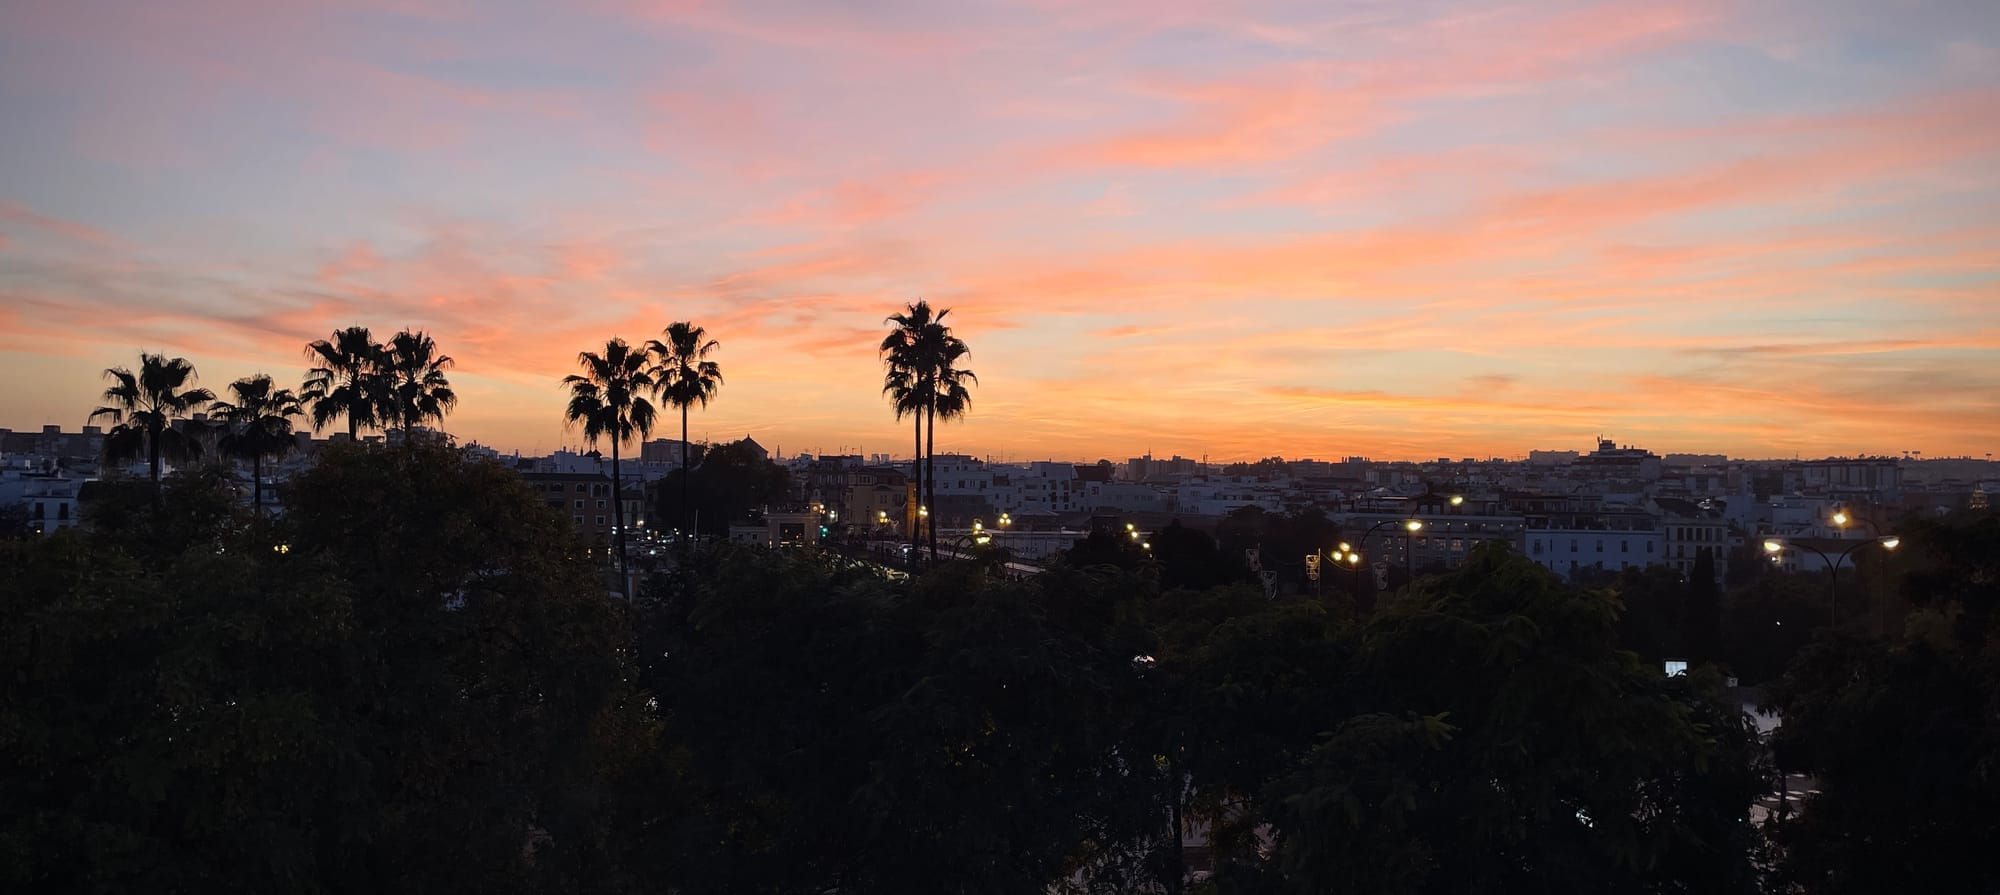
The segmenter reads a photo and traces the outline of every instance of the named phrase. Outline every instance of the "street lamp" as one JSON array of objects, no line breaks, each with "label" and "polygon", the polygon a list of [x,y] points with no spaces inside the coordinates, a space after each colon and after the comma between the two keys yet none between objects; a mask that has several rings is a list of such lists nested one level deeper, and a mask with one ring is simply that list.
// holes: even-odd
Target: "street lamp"
[{"label": "street lamp", "polygon": [[1003,511],[998,520],[998,524],[1003,528],[1010,527],[1012,522],[1010,514]]},{"label": "street lamp", "polygon": [[[1829,629],[1836,624],[1838,571],[1849,556],[1864,547],[1875,544],[1888,551],[1895,551],[1900,545],[1900,537],[1890,535],[1857,542],[1834,557],[1808,544],[1790,542],[1781,538],[1768,538],[1763,543],[1763,549],[1777,561],[1783,551],[1788,548],[1808,550],[1819,556],[1830,569],[1829,586]],[[1845,514],[1836,512],[1836,524],[1844,524]]]},{"label": "street lamp", "polygon": [[1369,537],[1376,531],[1388,526],[1401,524],[1406,533],[1406,576],[1413,579],[1413,539],[1415,534],[1423,528],[1424,523],[1418,519],[1412,518],[1405,520],[1399,520],[1393,519],[1377,522],[1365,531],[1360,540],[1364,547]]}]

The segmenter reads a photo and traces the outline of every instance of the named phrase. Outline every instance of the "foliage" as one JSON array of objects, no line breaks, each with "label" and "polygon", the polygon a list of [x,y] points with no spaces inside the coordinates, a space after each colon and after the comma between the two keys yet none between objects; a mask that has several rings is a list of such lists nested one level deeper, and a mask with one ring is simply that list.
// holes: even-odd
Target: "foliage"
[{"label": "foliage", "polygon": [[277,388],[269,375],[258,375],[237,380],[229,386],[234,402],[216,401],[209,411],[225,428],[217,447],[226,456],[250,461],[252,468],[253,506],[261,513],[263,489],[262,467],[265,459],[289,453],[295,446],[292,418],[305,415],[299,399],[290,389]]},{"label": "foliage", "polygon": [[1137,680],[1114,619],[1115,579],[1075,571],[1017,583],[991,578],[973,564],[954,564],[912,583],[891,583],[864,569],[804,553],[729,550],[710,555],[687,589],[648,605],[644,617],[645,680],[661,702],[680,799],[655,802],[656,816],[645,821],[671,885],[685,892],[1017,892],[1038,890],[1083,862],[1098,844],[1128,842],[1153,818],[1147,777],[1126,772],[1116,736],[1136,701]]},{"label": "foliage", "polygon": [[931,562],[937,563],[936,528],[941,512],[936,511],[934,449],[936,421],[941,417],[948,420],[964,417],[972,400],[969,386],[978,383],[975,373],[958,365],[969,353],[969,348],[944,321],[950,309],[933,312],[928,302],[920,300],[884,320],[894,327],[878,347],[886,367],[883,393],[891,398],[898,420],[907,414],[915,417],[916,489],[922,504],[935,509],[927,518]]},{"label": "foliage", "polygon": [[1776,744],[1781,767],[1813,775],[1820,790],[1776,836],[1783,848],[1782,881],[1819,894],[1907,891],[1986,893],[2000,888],[2000,874],[1985,852],[2000,836],[2000,694],[2000,637],[1995,637],[1996,608],[2000,608],[2000,516],[1956,523],[1922,525],[1902,537],[1911,566],[1901,583],[1914,610],[1901,632],[1884,642],[1848,634],[1820,639],[1801,652],[1772,693],[1772,703],[1785,717]]},{"label": "foliage", "polygon": [[1161,576],[1162,587],[1200,589],[1248,579],[1248,570],[1242,564],[1223,555],[1214,537],[1203,531],[1182,525],[1177,518],[1152,536],[1153,552],[1162,565]]},{"label": "foliage", "polygon": [[1750,829],[1741,812],[1758,789],[1753,736],[1742,714],[1707,689],[1714,682],[1665,678],[1616,646],[1616,601],[1602,593],[1567,591],[1545,570],[1493,543],[1477,549],[1459,570],[1425,585],[1390,606],[1362,629],[1350,681],[1353,706],[1294,774],[1274,784],[1282,864],[1295,891],[1440,892],[1754,892]]},{"label": "foliage", "polygon": [[[1305,556],[1310,553],[1333,551],[1340,540],[1341,529],[1316,507],[1289,514],[1271,513],[1256,507],[1244,507],[1232,512],[1218,524],[1216,535],[1222,559],[1233,564],[1240,561],[1247,549],[1258,548],[1263,568],[1278,572],[1280,586],[1289,589],[1305,588],[1306,576]],[[1369,545],[1353,544],[1367,556]],[[1383,542],[1377,539],[1374,544],[1378,549]]]},{"label": "foliage", "polygon": [[382,373],[384,347],[374,341],[367,327],[351,326],[334,332],[330,338],[308,343],[305,356],[314,364],[307,371],[300,398],[310,411],[314,432],[321,431],[335,419],[346,418],[350,440],[358,439],[361,429],[379,427],[391,419],[391,403]]},{"label": "foliage", "polygon": [[676,469],[658,482],[652,494],[659,518],[674,519],[693,517],[701,534],[727,536],[729,525],[746,523],[763,508],[786,501],[791,492],[790,473],[783,467],[760,456],[747,439],[718,445],[697,447],[691,475]]},{"label": "foliage", "polygon": [[[691,505],[686,474],[692,467],[688,434],[689,409],[697,402],[705,408],[724,381],[718,363],[708,358],[719,349],[719,342],[708,338],[704,328],[685,321],[675,321],[663,330],[663,339],[649,341],[645,352],[656,360],[646,373],[658,397],[680,410],[681,422],[683,506]],[[695,523],[686,519],[681,529],[691,531]]]},{"label": "foliage", "polygon": [[563,416],[567,425],[581,425],[584,438],[593,445],[603,438],[610,441],[612,453],[613,515],[621,580],[627,561],[620,446],[636,437],[642,439],[651,431],[657,413],[645,394],[655,386],[648,369],[648,353],[632,350],[625,340],[614,338],[607,341],[603,353],[581,352],[577,358],[583,373],[567,376],[561,381],[571,394]]},{"label": "foliage", "polygon": [[198,459],[204,447],[201,439],[185,431],[185,417],[215,398],[208,389],[190,387],[199,379],[193,365],[185,359],[142,352],[138,372],[122,367],[107,368],[103,375],[114,383],[103,392],[104,405],[92,411],[89,418],[107,417],[114,425],[106,434],[103,448],[106,460],[114,462],[146,458],[153,484],[159,485],[163,461],[169,462]]},{"label": "foliage", "polygon": [[422,331],[399,331],[383,346],[377,358],[385,417],[399,424],[406,441],[412,436],[416,427],[431,421],[441,425],[446,414],[456,406],[457,395],[450,385],[446,371],[454,365],[453,357],[440,353],[433,338]]},{"label": "foliage", "polygon": [[563,524],[507,471],[440,448],[370,451],[333,448],[295,484],[286,520],[269,524],[241,514],[215,475],[175,475],[158,505],[143,500],[94,517],[93,530],[0,545],[9,574],[0,580],[0,890],[19,892],[551,891],[610,888],[603,856],[613,838],[596,814],[621,763],[648,727],[625,686],[619,619],[567,544]]}]

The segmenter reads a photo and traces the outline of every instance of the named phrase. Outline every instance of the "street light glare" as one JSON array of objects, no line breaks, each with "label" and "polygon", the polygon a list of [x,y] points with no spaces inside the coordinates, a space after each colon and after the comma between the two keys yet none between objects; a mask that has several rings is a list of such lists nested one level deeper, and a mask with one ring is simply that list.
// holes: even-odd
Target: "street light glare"
[{"label": "street light glare", "polygon": [[1831,518],[1835,525],[1844,526],[1848,523],[1849,519],[1848,515],[1843,511],[1836,511]]},{"label": "street light glare", "polygon": [[1894,550],[1898,548],[1900,544],[1900,538],[1896,536],[1889,536],[1881,539],[1879,542],[1884,549],[1890,550]]},{"label": "street light glare", "polygon": [[1352,548],[1348,542],[1341,542],[1338,546],[1338,553],[1352,552]]},{"label": "street light glare", "polygon": [[1775,539],[1770,539],[1763,542],[1763,547],[1766,552],[1775,554],[1783,550],[1784,547],[1783,542]]},{"label": "street light glare", "polygon": [[1422,521],[1413,519],[1406,522],[1405,526],[1408,531],[1413,532],[1419,531],[1423,526]]},{"label": "street light glare", "polygon": [[1455,507],[1464,504],[1464,497],[1461,495],[1455,495],[1450,498],[1450,504]]}]

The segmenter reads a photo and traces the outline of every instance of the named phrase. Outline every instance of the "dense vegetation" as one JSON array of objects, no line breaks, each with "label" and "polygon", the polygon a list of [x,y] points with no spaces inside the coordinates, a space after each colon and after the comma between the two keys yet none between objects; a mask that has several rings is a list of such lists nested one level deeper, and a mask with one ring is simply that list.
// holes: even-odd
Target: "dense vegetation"
[{"label": "dense vegetation", "polygon": [[608,600],[601,565],[512,473],[436,444],[331,447],[287,487],[279,517],[246,512],[213,472],[170,475],[158,499],[145,483],[105,491],[83,529],[0,544],[0,890],[12,892],[1039,892],[1053,886],[1104,892],[1993,892],[1997,881],[1977,846],[1994,840],[2000,670],[1993,636],[2000,520],[1956,519],[1913,532],[1901,566],[1870,571],[1900,621],[1807,639],[1771,692],[1788,719],[1776,756],[1788,769],[1815,774],[1822,793],[1776,827],[1749,824],[1749,804],[1767,788],[1768,754],[1713,668],[1667,679],[1646,652],[1706,648],[1731,671],[1732,617],[1756,617],[1760,580],[1709,598],[1717,623],[1689,623],[1680,583],[1634,575],[1601,588],[1570,588],[1499,546],[1364,609],[1340,591],[1266,598],[1204,533],[1159,532],[1152,556],[1103,543],[1032,579],[1006,580],[987,562],[949,562],[906,581],[824,553],[711,549],[651,578],[633,603]]}]

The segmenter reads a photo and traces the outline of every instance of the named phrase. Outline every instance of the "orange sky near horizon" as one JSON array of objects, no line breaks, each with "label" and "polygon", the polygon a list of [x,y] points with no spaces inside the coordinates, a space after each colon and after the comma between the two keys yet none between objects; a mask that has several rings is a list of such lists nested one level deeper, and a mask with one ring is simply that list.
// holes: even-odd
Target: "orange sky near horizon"
[{"label": "orange sky near horizon", "polygon": [[1589,447],[1598,434],[1655,449],[1752,456],[1983,455],[2000,443],[2000,18],[1982,1],[1375,2],[805,2],[372,0],[349,2],[26,0],[0,14],[0,427],[78,426],[97,401],[101,370],[149,350],[190,357],[213,389],[255,371],[296,380],[304,343],[348,324],[428,329],[458,362],[454,435],[526,454],[581,444],[562,424],[560,378],[611,335],[641,342],[681,318],[719,338],[726,385],[690,432],[795,451],[910,453],[910,433],[880,396],[883,318],[918,297],[949,308],[980,379],[969,419],[940,429],[939,449],[1008,458],[1490,457]]}]

